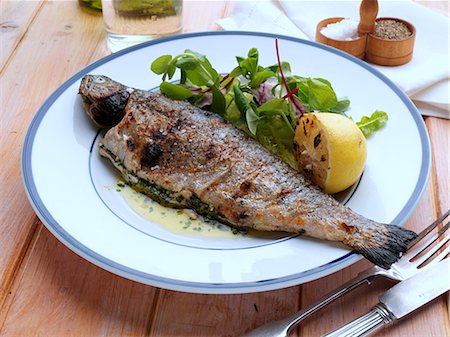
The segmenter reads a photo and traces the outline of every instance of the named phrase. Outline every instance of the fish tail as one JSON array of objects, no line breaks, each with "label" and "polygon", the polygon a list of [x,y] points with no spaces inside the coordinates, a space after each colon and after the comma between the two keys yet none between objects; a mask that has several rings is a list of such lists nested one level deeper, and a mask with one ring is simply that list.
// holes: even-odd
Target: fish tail
[{"label": "fish tail", "polygon": [[405,229],[395,225],[385,224],[378,224],[380,231],[375,235],[372,234],[369,240],[364,240],[365,243],[358,247],[353,246],[356,252],[362,255],[371,262],[385,269],[389,269],[392,264],[395,263],[408,248],[409,243],[417,237],[417,234],[412,231]]}]

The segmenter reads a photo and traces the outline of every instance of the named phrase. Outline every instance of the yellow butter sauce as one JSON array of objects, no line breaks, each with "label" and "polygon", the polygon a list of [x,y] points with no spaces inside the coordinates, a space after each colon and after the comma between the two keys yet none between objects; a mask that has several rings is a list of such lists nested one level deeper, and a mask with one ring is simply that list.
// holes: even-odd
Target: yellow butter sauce
[{"label": "yellow butter sauce", "polygon": [[161,205],[145,195],[134,190],[119,179],[116,190],[120,192],[126,202],[137,214],[146,219],[162,226],[166,229],[177,234],[185,234],[205,237],[224,238],[228,238],[245,235],[245,232],[241,232],[215,221],[207,220],[200,216],[193,217],[194,214],[190,214],[184,210],[169,208]]}]

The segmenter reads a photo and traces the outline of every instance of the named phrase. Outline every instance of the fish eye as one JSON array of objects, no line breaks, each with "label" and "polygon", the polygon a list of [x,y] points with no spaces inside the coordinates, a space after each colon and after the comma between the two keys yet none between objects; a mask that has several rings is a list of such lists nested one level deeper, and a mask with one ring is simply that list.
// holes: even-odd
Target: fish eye
[{"label": "fish eye", "polygon": [[101,76],[99,76],[95,78],[94,81],[96,83],[104,83],[105,81],[105,79]]}]

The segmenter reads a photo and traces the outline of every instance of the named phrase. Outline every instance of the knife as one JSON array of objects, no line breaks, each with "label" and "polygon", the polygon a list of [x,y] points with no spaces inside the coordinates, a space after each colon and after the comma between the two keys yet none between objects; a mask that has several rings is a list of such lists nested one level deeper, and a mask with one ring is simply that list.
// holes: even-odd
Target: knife
[{"label": "knife", "polygon": [[424,272],[420,272],[406,280],[399,283],[390,289],[379,298],[379,302],[370,312],[339,328],[323,336],[324,337],[353,337],[366,336],[376,331],[382,327],[394,323],[435,298],[450,290],[450,258],[446,258],[434,266]]}]

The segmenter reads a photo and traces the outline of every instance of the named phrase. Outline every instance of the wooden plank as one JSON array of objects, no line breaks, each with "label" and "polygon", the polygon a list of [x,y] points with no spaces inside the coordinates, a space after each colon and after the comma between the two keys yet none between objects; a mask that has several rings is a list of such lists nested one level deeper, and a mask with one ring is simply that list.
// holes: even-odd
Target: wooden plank
[{"label": "wooden plank", "polygon": [[[0,118],[0,156],[2,164],[2,170],[0,170],[0,183],[3,187],[0,199],[0,236],[8,240],[11,245],[11,255],[21,260],[34,233],[33,229],[37,222],[37,218],[28,205],[20,202],[24,197],[21,186],[20,176],[15,173],[20,172],[17,167],[8,166],[9,170],[4,168],[11,163],[11,154],[14,164],[18,164],[19,152],[12,153],[11,149],[20,149],[20,136],[17,128],[8,126],[6,119],[15,118],[14,114],[1,113]],[[28,31],[29,26],[39,11],[42,5],[42,1],[25,2],[21,1],[1,1],[0,6],[0,74],[2,74],[8,62],[14,54],[18,45]],[[9,244],[6,242],[0,246],[0,306],[4,299],[9,285],[17,269],[17,264],[6,263],[10,254],[4,254],[4,248]],[[2,111],[12,112],[4,102],[8,96],[8,92],[4,88],[7,84],[3,77],[0,86],[0,95],[2,103]],[[24,222],[30,224],[24,228],[20,225]],[[19,245],[13,245],[17,241],[22,243]],[[13,205],[10,209],[7,204]],[[11,227],[16,228],[11,231]]]},{"label": "wooden plank", "polygon": [[49,231],[41,227],[28,257],[25,268],[21,269],[17,277],[17,282],[11,290],[9,311],[2,327],[0,323],[0,336],[27,336],[32,332],[32,336],[141,336],[146,334],[148,318],[153,310],[155,296],[159,293],[157,289],[121,278],[91,264],[78,256],[58,241]]},{"label": "wooden plank", "polygon": [[[229,15],[233,7],[232,3],[228,1],[216,1],[218,0],[210,1],[184,0],[183,5],[183,33],[217,30],[221,28],[214,22],[218,19]],[[192,19],[197,18],[199,19]]]},{"label": "wooden plank", "polygon": [[280,319],[298,308],[299,303],[298,292],[298,287],[292,287],[287,289],[249,294],[227,295],[201,295],[162,290],[156,306],[156,313],[151,323],[150,336],[189,336],[193,337],[212,336],[239,336],[252,329],[274,319]]},{"label": "wooden plank", "polygon": [[[437,118],[427,118],[426,123],[430,137],[433,159],[433,169],[431,173],[431,180],[435,187],[435,195],[434,197],[436,201],[435,209],[438,216],[450,208],[450,174],[449,170],[450,166],[450,120],[448,120]],[[450,293],[446,294],[443,299],[442,309],[446,314],[441,322],[446,332],[445,336],[450,336]],[[448,1],[447,3],[447,11],[448,9]]]},{"label": "wooden plank", "polygon": [[[22,184],[20,163],[21,149],[28,126],[34,114],[54,89],[70,76],[99,56],[98,51],[104,43],[102,24],[99,16],[82,15],[77,2],[46,3],[32,23],[20,46],[16,49],[13,57],[0,75],[0,90],[2,97],[2,112],[0,116],[0,155],[2,168],[0,172],[0,185],[2,189],[0,196],[0,236],[2,240],[0,247],[0,307],[8,289],[36,227],[37,219],[28,201]],[[60,20],[53,20],[56,16]]]},{"label": "wooden plank", "polygon": [[0,74],[4,67],[13,54],[16,48],[26,33],[30,24],[42,6],[43,0],[38,1],[0,1],[0,39],[1,43],[0,48]]},{"label": "wooden plank", "polygon": [[450,144],[450,121],[439,118],[428,118],[426,122],[432,146],[433,162],[433,169],[431,177],[435,185],[436,189],[437,210],[439,214],[444,212],[450,208],[450,175],[449,171],[450,163],[449,159],[450,149],[449,142]]}]

